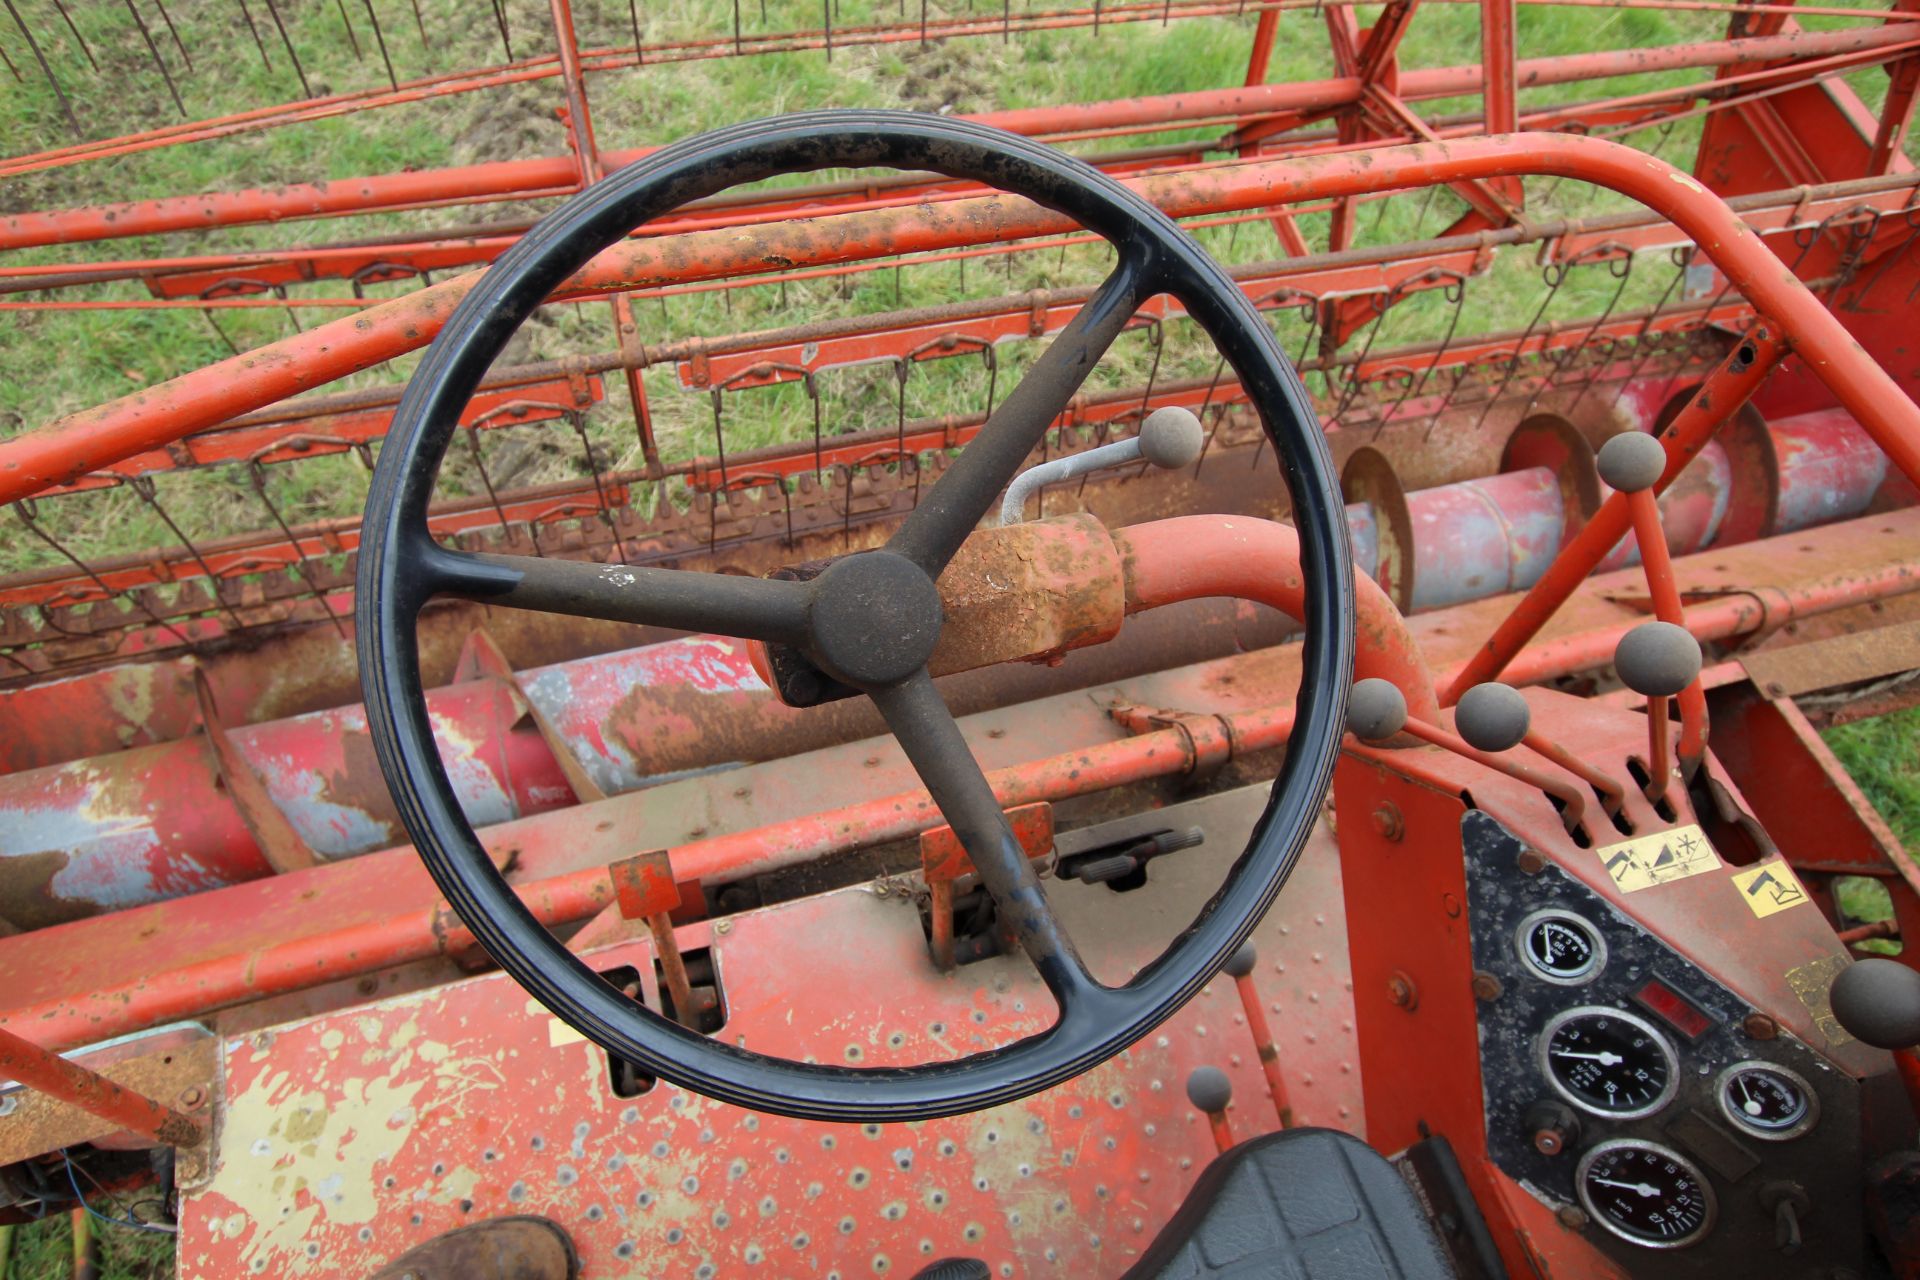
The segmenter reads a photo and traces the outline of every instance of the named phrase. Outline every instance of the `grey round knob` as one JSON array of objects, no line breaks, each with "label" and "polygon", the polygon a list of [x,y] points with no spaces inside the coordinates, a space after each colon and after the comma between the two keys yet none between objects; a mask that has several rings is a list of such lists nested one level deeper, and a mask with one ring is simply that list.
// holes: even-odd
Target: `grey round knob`
[{"label": "grey round knob", "polygon": [[1898,1050],[1920,1045],[1920,973],[1894,960],[1875,958],[1859,959],[1842,971],[1831,983],[1830,998],[1833,1014],[1842,1027],[1864,1043],[1881,1049]]},{"label": "grey round knob", "polygon": [[1226,960],[1223,970],[1231,977],[1238,979],[1250,975],[1254,970],[1257,960],[1257,951],[1253,941],[1247,941]]},{"label": "grey round knob", "polygon": [[1476,749],[1487,752],[1502,752],[1511,749],[1525,737],[1530,727],[1530,708],[1520,693],[1510,686],[1496,682],[1487,682],[1473,687],[1462,696],[1455,709],[1455,721],[1459,736]]},{"label": "grey round knob", "polygon": [[1405,696],[1394,684],[1382,678],[1368,678],[1357,682],[1351,690],[1347,716],[1347,728],[1363,741],[1383,741],[1399,733],[1405,724],[1408,713]]},{"label": "grey round knob", "polygon": [[1204,428],[1199,418],[1188,409],[1168,405],[1148,415],[1142,423],[1138,436],[1143,457],[1155,466],[1165,469],[1176,469],[1190,465],[1198,459],[1204,443]]},{"label": "grey round knob", "polygon": [[1186,1089],[1190,1102],[1199,1110],[1210,1114],[1224,1111],[1231,1101],[1232,1089],[1230,1079],[1219,1069],[1209,1064],[1195,1069],[1187,1079]]},{"label": "grey round knob", "polygon": [[1630,431],[1615,436],[1606,441],[1597,454],[1597,466],[1601,479],[1614,489],[1629,492],[1648,489],[1658,482],[1667,465],[1666,450],[1655,437],[1638,431]]},{"label": "grey round knob", "polygon": [[1686,688],[1698,675],[1703,661],[1698,641],[1681,626],[1659,621],[1649,621],[1634,628],[1625,635],[1616,647],[1614,665],[1623,683],[1635,692],[1648,697],[1671,696]]}]

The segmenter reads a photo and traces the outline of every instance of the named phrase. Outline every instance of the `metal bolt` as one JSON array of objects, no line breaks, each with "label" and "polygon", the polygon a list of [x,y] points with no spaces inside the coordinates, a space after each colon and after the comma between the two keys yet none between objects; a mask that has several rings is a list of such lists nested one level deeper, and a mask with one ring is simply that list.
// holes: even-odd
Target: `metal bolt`
[{"label": "metal bolt", "polygon": [[1545,870],[1547,863],[1543,855],[1536,851],[1529,849],[1525,849],[1517,856],[1516,863],[1517,867],[1523,874],[1536,875]]},{"label": "metal bolt", "polygon": [[1557,1210],[1556,1215],[1561,1224],[1571,1230],[1582,1230],[1588,1225],[1589,1219],[1585,1212],[1575,1206],[1567,1205]]},{"label": "metal bolt", "polygon": [[196,1110],[205,1104],[207,1096],[204,1088],[194,1084],[181,1091],[178,1097],[179,1106],[184,1110]]},{"label": "metal bolt", "polygon": [[1476,971],[1472,979],[1472,991],[1476,999],[1483,1001],[1491,1001],[1500,998],[1504,987],[1496,975],[1485,971]]},{"label": "metal bolt", "polygon": [[1449,892],[1443,895],[1443,907],[1448,917],[1457,919],[1462,913],[1462,906],[1456,895]]},{"label": "metal bolt", "polygon": [[1557,1129],[1543,1128],[1533,1134],[1533,1145],[1541,1154],[1550,1156],[1559,1154],[1564,1148],[1564,1136]]},{"label": "metal bolt", "polygon": [[1398,842],[1403,838],[1404,826],[1402,816],[1396,805],[1389,801],[1380,803],[1372,812],[1371,819],[1374,830],[1381,838],[1390,842]]},{"label": "metal bolt", "polygon": [[1743,1020],[1742,1029],[1749,1039],[1763,1041],[1769,1041],[1776,1038],[1779,1030],[1777,1022],[1771,1017],[1765,1014],[1756,1012],[1750,1014]]},{"label": "metal bolt", "polygon": [[1409,976],[1400,971],[1395,971],[1388,981],[1387,985],[1389,998],[1392,1003],[1410,1012],[1417,1008],[1418,1000],[1417,986]]},{"label": "metal bolt", "polygon": [[732,925],[730,921],[723,920],[716,923],[714,927],[714,932],[719,935],[725,935],[731,932]]}]

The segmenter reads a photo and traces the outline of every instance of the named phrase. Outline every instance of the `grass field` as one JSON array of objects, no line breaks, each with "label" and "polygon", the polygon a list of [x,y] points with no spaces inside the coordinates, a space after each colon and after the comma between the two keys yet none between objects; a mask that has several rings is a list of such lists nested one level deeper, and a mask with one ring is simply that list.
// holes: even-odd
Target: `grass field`
[{"label": "grass field", "polygon": [[[887,106],[959,113],[1239,84],[1253,18],[1111,24],[1100,30],[885,46],[652,66],[595,77],[590,88],[602,147],[661,143],[745,118],[819,106]],[[564,153],[557,82],[545,81],[0,180],[0,213]],[[343,312],[307,308],[201,313],[0,312],[0,438],[275,339]],[[639,308],[648,343],[1098,279],[1105,254],[1079,250],[1009,258],[1012,267],[915,266],[823,283],[677,298]],[[152,127],[181,118],[124,4],[68,3],[89,47],[84,53],[47,0],[16,0],[92,137]],[[301,96],[271,32],[265,68],[232,0],[174,0],[168,9],[194,62],[190,71],[149,5],[141,7],[194,119]],[[349,231],[315,221],[19,253],[4,265],[270,247],[474,221],[470,208],[355,218]],[[1525,7],[1518,18],[1522,57],[1716,38],[1725,19],[1704,13]],[[425,47],[403,0],[375,2],[398,77],[500,60],[499,38],[486,7],[461,0],[420,0]],[[1839,729],[1829,739],[1906,841],[1920,843],[1920,714]],[[329,0],[278,0],[315,94],[383,84],[362,6]],[[172,537],[156,510],[126,490],[42,504],[42,517],[78,555],[107,555],[165,544]],[[215,471],[158,476],[161,507],[194,539],[263,527],[266,517],[237,473]],[[13,155],[68,142],[63,113],[14,31],[0,17],[0,42],[21,74],[0,79],[0,146]],[[267,492],[289,522],[358,512],[366,477],[350,456],[271,468]],[[1537,268],[1519,252],[1469,289],[1461,332],[1525,324],[1543,288]],[[811,427],[811,408],[795,386],[732,398],[727,426],[729,449],[794,438]],[[1409,67],[1477,63],[1478,19],[1471,5],[1429,4],[1401,48]],[[890,371],[852,370],[821,379],[830,432],[890,425],[898,408]],[[552,357],[611,346],[605,307],[547,308],[509,351],[514,360]],[[654,419],[670,459],[711,451],[714,426],[708,397],[650,376]],[[1360,243],[1387,243],[1437,233],[1463,206],[1447,192],[1401,196],[1362,212]],[[908,416],[977,410],[986,393],[978,363],[951,359],[917,367],[909,391]],[[728,31],[735,10],[719,0],[675,0],[638,6],[648,42]],[[506,446],[497,466],[521,484],[585,474],[587,465],[553,433]],[[1316,78],[1332,73],[1321,24],[1304,12],[1286,17],[1270,80]],[[105,1275],[115,1280],[169,1275],[167,1237],[103,1226]],[[19,1232],[9,1276],[29,1280],[70,1274],[70,1229],[63,1218]],[[598,466],[624,469],[640,459],[618,379],[588,423]],[[631,14],[621,0],[583,0],[575,7],[584,45],[629,42]],[[1266,223],[1199,233],[1210,251],[1231,262],[1282,256]],[[746,0],[741,15],[748,32],[814,26],[817,0]],[[1529,183],[1532,212],[1590,214],[1619,204],[1578,184]],[[1383,346],[1433,336],[1445,313],[1433,293],[1396,309],[1378,339]],[[1597,312],[1614,288],[1603,268],[1573,274],[1547,319]],[[516,56],[547,52],[544,0],[507,0]],[[1212,353],[1174,326],[1159,368],[1162,379],[1210,373]],[[1117,343],[1094,385],[1139,383],[1152,357],[1142,336]],[[1687,165],[1698,137],[1698,120],[1621,139]],[[0,573],[58,563],[55,553],[16,527],[0,540]],[[1664,263],[1641,263],[1621,306],[1649,303],[1668,283]],[[844,0],[836,26],[898,14],[895,0]],[[1697,79],[1689,72],[1611,80],[1606,90],[1625,93]],[[350,387],[398,382],[413,363],[407,357],[349,380]],[[483,219],[537,215],[552,202],[516,201],[481,208]],[[1887,78],[1873,70],[1848,80],[1876,108]],[[998,386],[1010,387],[1031,351],[1006,350]],[[441,481],[445,492],[473,491],[472,471],[453,465]],[[60,294],[61,298],[125,298],[125,285]],[[1299,318],[1278,320],[1290,350],[1304,334]],[[1461,100],[1422,105],[1434,115],[1478,107]],[[361,57],[350,48],[341,12],[358,24]],[[295,298],[345,294],[336,284],[296,292]],[[1554,90],[1528,90],[1522,106],[1554,100]],[[963,0],[945,0],[932,13],[964,13]],[[1306,220],[1309,240],[1324,239],[1324,220]],[[370,285],[375,299],[405,290]]]}]

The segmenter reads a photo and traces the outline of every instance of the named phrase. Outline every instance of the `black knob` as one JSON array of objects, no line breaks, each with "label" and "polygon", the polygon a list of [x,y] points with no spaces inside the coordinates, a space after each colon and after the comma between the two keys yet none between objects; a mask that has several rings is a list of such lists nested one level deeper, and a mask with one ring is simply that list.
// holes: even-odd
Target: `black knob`
[{"label": "black knob", "polygon": [[1197,1109],[1210,1115],[1224,1112],[1231,1100],[1232,1092],[1231,1082],[1222,1070],[1210,1065],[1204,1065],[1195,1069],[1188,1079],[1186,1087],[1189,1100]]},{"label": "black knob", "polygon": [[1392,682],[1379,678],[1368,678],[1356,682],[1350,694],[1347,718],[1347,729],[1363,741],[1384,741],[1398,734],[1406,722],[1408,711],[1405,695]]},{"label": "black knob", "polygon": [[1622,682],[1635,692],[1650,698],[1672,696],[1686,688],[1698,676],[1702,661],[1700,645],[1690,633],[1678,625],[1659,621],[1649,621],[1636,626],[1623,637],[1616,648],[1614,665]]},{"label": "black knob", "polygon": [[1470,688],[1455,706],[1455,722],[1459,737],[1478,750],[1495,753],[1510,750],[1524,738],[1530,727],[1530,708],[1520,693],[1511,686],[1495,682],[1487,682]]},{"label": "black knob", "polygon": [[1228,975],[1236,979],[1250,975],[1254,970],[1257,960],[1256,945],[1250,940],[1240,947],[1228,958],[1223,967]]},{"label": "black knob", "polygon": [[1877,958],[1858,959],[1839,974],[1830,985],[1830,1000],[1834,1016],[1850,1034],[1868,1045],[1889,1050],[1906,1049],[1920,1044],[1920,973],[1896,961]]},{"label": "black knob", "polygon": [[1613,437],[1604,443],[1597,455],[1596,462],[1601,478],[1614,489],[1631,492],[1648,489],[1657,483],[1667,464],[1666,448],[1653,436],[1638,432],[1627,432]]}]

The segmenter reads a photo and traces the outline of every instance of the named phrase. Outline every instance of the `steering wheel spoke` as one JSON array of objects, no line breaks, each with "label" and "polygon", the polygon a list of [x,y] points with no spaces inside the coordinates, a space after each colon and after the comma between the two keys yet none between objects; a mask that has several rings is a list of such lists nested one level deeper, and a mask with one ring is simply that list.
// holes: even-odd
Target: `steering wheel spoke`
[{"label": "steering wheel spoke", "polygon": [[487,604],[587,618],[655,626],[787,644],[805,641],[810,594],[804,583],[651,567],[452,551],[434,544],[420,557],[430,593],[459,596]]},{"label": "steering wheel spoke", "polygon": [[1028,856],[1014,834],[995,794],[928,673],[923,669],[899,684],[869,692],[914,768],[962,844],[989,895],[1061,1007],[1063,1018],[1072,1017],[1082,998],[1100,989],[1060,925]]},{"label": "steering wheel spoke", "polygon": [[1066,410],[1089,374],[1140,307],[1156,290],[1154,266],[1146,250],[1131,246],[1120,251],[1117,266],[992,413],[977,436],[912,511],[887,546],[918,565],[936,579],[1058,417]]}]

